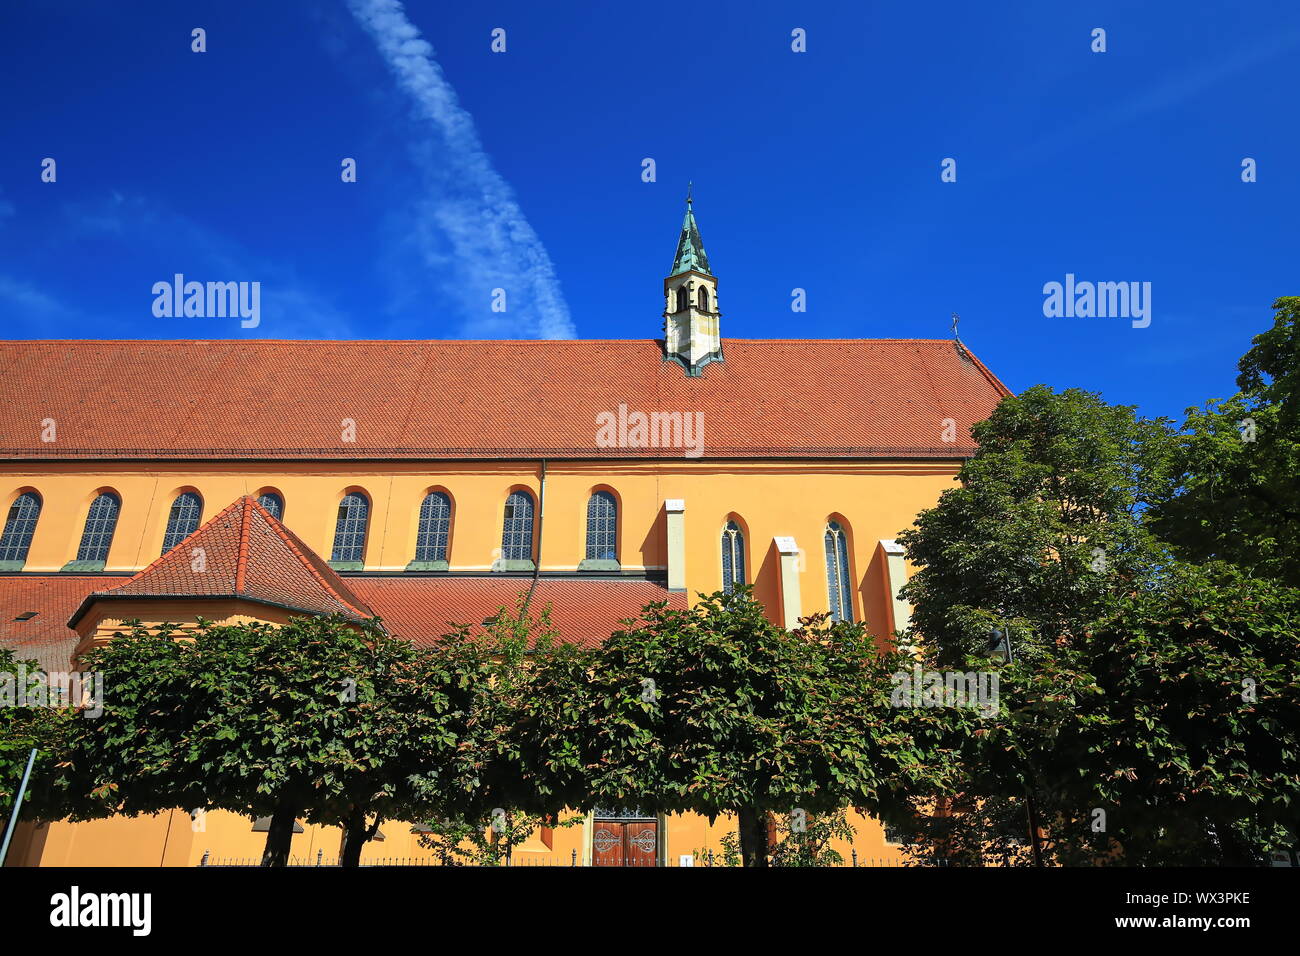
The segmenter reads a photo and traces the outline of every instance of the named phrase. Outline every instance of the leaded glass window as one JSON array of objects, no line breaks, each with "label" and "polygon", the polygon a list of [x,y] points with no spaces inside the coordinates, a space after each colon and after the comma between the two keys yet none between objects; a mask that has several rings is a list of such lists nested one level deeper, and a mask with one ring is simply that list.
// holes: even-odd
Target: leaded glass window
[{"label": "leaded glass window", "polygon": [[97,496],[90,506],[77,555],[77,561],[106,562],[120,510],[120,500],[115,493],[105,492]]},{"label": "leaded glass window", "polygon": [[723,531],[721,541],[723,580],[723,592],[732,593],[736,587],[746,583],[745,572],[744,540],[743,533],[736,522],[729,521]]},{"label": "leaded glass window", "polygon": [[274,517],[278,520],[282,520],[284,501],[278,493],[268,492],[258,496],[258,504]]},{"label": "leaded glass window", "polygon": [[532,548],[534,503],[531,494],[525,491],[515,491],[509,495],[505,507],[502,543],[502,559],[509,561],[527,561],[532,559]]},{"label": "leaded glass window", "polygon": [[203,500],[195,492],[184,492],[175,499],[170,510],[161,553],[165,554],[199,528]]},{"label": "leaded glass window", "polygon": [[348,493],[340,502],[337,517],[334,543],[331,560],[335,562],[362,562],[364,558],[364,550],[367,531],[369,502],[365,495],[358,493]]},{"label": "leaded glass window", "polygon": [[423,500],[420,511],[417,537],[415,561],[446,561],[447,557],[451,512],[451,502],[449,496],[442,492],[430,492]]},{"label": "leaded glass window", "polygon": [[32,491],[18,495],[9,510],[0,542],[0,561],[25,562],[41,508],[41,497]]},{"label": "leaded glass window", "polygon": [[842,528],[838,523],[831,521],[827,526],[824,538],[830,613],[833,620],[853,622],[852,600],[846,537]]},{"label": "leaded glass window", "polygon": [[614,497],[609,491],[597,491],[589,499],[587,513],[586,558],[594,560],[617,560],[617,505]]}]

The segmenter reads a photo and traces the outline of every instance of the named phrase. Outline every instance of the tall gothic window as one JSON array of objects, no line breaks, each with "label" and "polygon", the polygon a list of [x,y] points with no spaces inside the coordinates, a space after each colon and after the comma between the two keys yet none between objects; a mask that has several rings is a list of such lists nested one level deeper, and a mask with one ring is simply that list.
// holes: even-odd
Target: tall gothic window
[{"label": "tall gothic window", "polygon": [[417,535],[415,561],[446,561],[447,557],[451,514],[451,501],[447,494],[435,491],[427,494],[421,505]]},{"label": "tall gothic window", "polygon": [[702,311],[708,311],[709,307],[709,294],[706,286],[701,286],[698,291],[698,295],[699,309]]},{"label": "tall gothic window", "polygon": [[18,496],[10,507],[4,526],[3,535],[0,539],[0,561],[21,563],[25,562],[42,505],[40,496],[33,492],[26,492]]},{"label": "tall gothic window", "polygon": [[824,538],[830,613],[833,620],[853,622],[851,586],[846,537],[842,528],[837,522],[831,521],[827,526]]},{"label": "tall gothic window", "polygon": [[88,512],[76,560],[80,562],[106,562],[120,510],[120,500],[114,492],[103,492],[93,501]]},{"label": "tall gothic window", "polygon": [[677,289],[677,307],[676,311],[680,312],[688,309],[689,305],[689,290],[683,285]]},{"label": "tall gothic window", "polygon": [[732,593],[737,587],[746,583],[745,574],[744,540],[743,533],[735,521],[729,521],[722,532],[721,545],[723,580],[723,592]]},{"label": "tall gothic window", "polygon": [[165,554],[199,528],[202,506],[202,501],[199,495],[193,492],[184,492],[175,499],[170,509],[161,552]]},{"label": "tall gothic window", "polygon": [[532,559],[534,501],[530,493],[526,491],[515,491],[509,495],[505,507],[502,543],[502,559],[509,561],[527,561]]},{"label": "tall gothic window", "polygon": [[601,490],[594,493],[589,499],[587,511],[586,550],[586,558],[590,560],[617,561],[617,505],[614,497],[610,492]]},{"label": "tall gothic window", "polygon": [[369,501],[364,494],[354,492],[345,495],[340,502],[337,516],[335,536],[331,560],[335,562],[363,562],[368,522]]},{"label": "tall gothic window", "polygon": [[258,496],[258,504],[278,520],[282,520],[284,503],[282,498],[278,493],[268,492]]}]

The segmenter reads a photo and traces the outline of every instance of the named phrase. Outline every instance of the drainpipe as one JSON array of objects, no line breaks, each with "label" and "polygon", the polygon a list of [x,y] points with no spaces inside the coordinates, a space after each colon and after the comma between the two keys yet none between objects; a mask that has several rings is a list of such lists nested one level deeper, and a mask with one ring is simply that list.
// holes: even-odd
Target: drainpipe
[{"label": "drainpipe", "polygon": [[541,568],[545,502],[545,494],[547,470],[547,462],[544,458],[541,462],[537,529],[537,541],[534,577],[523,605],[523,610],[527,611],[530,605],[537,586]]}]

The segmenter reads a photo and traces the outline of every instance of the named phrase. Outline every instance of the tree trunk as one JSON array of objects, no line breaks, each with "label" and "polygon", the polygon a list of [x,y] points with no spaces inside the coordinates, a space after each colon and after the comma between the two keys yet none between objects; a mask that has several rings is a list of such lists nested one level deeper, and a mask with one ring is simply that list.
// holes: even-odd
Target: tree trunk
[{"label": "tree trunk", "polygon": [[298,808],[286,800],[280,803],[272,815],[261,865],[265,867],[287,866],[290,853],[292,836]]},{"label": "tree trunk", "polygon": [[1043,867],[1043,859],[1040,822],[1035,801],[1031,792],[1026,791],[1026,805],[1028,829],[1034,867]]},{"label": "tree trunk", "polygon": [[738,810],[738,830],[743,867],[768,867],[767,855],[768,851],[766,815],[756,810],[747,808]]},{"label": "tree trunk", "polygon": [[367,826],[364,808],[355,804],[345,829],[343,848],[340,861],[341,867],[358,867],[364,845],[376,835],[380,822],[378,816],[372,825]]}]

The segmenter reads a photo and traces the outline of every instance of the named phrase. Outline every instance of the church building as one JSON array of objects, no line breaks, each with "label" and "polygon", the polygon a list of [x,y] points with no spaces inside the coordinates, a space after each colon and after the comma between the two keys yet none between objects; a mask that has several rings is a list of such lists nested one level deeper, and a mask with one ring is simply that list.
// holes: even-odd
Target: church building
[{"label": "church building", "polygon": [[[1010,392],[959,340],[722,338],[722,294],[689,199],[672,266],[663,284],[662,337],[631,340],[501,341],[11,341],[0,343],[4,415],[0,422],[0,644],[52,671],[74,671],[78,656],[134,618],[147,622],[284,622],[296,615],[378,616],[391,633],[420,645],[451,631],[451,623],[478,624],[531,590],[533,609],[549,606],[561,639],[593,646],[653,600],[684,608],[704,594],[749,583],[773,622],[791,628],[802,615],[825,611],[884,636],[906,625],[910,609],[897,597],[908,567],[894,536],[952,485],[962,461],[974,452],[968,430]],[[261,856],[265,823],[214,812],[198,823],[180,809],[148,818],[22,826],[11,848],[8,865],[188,865]],[[634,808],[602,808],[578,826],[539,831],[516,854],[517,861],[569,865],[701,865],[735,821],[646,814]],[[411,824],[387,821],[362,858],[431,858]],[[291,851],[300,862],[339,856],[340,830],[303,824]],[[859,859],[898,857],[878,822],[853,816]],[[647,332],[657,328],[647,288]]]}]

